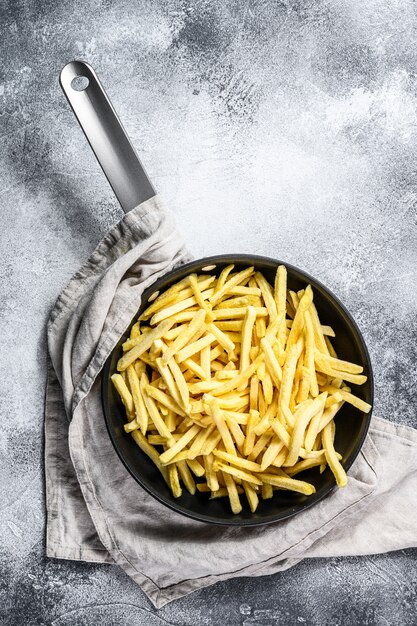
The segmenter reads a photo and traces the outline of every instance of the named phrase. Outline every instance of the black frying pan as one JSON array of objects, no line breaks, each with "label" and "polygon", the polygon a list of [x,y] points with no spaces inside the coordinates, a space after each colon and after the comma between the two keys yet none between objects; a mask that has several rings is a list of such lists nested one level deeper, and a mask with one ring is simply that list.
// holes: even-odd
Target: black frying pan
[{"label": "black frying pan", "polygon": [[[130,332],[130,326],[114,349],[102,372],[102,399],[106,425],[115,449],[125,466],[140,485],[161,502],[178,512],[200,521],[229,525],[260,525],[287,518],[313,505],[336,489],[332,472],[327,468],[321,475],[316,467],[296,476],[315,485],[316,493],[312,496],[277,490],[271,500],[260,500],[256,513],[252,513],[242,497],[243,511],[238,515],[232,515],[227,498],[210,500],[207,494],[197,492],[193,497],[185,489],[180,499],[174,499],[156,467],[138,447],[131,436],[124,431],[125,410],[110,380],[110,376],[116,369],[116,364],[122,353],[121,346]],[[92,69],[88,64],[79,61],[67,64],[61,72],[60,84],[125,213],[142,202],[154,196],[155,192],[112,106]],[[317,280],[284,262],[261,256],[229,254],[196,260],[166,274],[144,292],[138,315],[147,307],[148,299],[157,291],[161,292],[192,272],[203,273],[206,266],[215,265],[215,273],[219,274],[225,266],[234,263],[237,271],[253,264],[272,284],[278,264],[285,263],[287,268],[289,288],[295,291],[305,288],[308,283],[313,286],[315,303],[322,322],[333,327],[337,337],[332,341],[340,358],[362,365],[368,379],[365,385],[352,387],[353,393],[373,405],[373,377],[369,355],[361,333],[350,314],[338,299]],[[348,471],[357,456],[368,431],[371,413],[366,414],[345,403],[337,415],[335,447],[343,456],[342,464]]]}]

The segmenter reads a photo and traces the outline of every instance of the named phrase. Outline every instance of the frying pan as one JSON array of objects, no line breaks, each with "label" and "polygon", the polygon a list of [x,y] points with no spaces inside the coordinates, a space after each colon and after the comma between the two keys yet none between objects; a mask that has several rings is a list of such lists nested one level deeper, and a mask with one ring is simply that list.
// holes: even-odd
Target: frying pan
[{"label": "frying pan", "polygon": [[[234,526],[251,526],[265,524],[290,517],[312,506],[335,490],[335,479],[329,467],[321,475],[316,467],[296,476],[315,485],[316,494],[308,496],[287,491],[275,491],[272,499],[260,501],[257,511],[253,514],[242,498],[243,511],[237,515],[231,513],[227,499],[209,499],[207,494],[197,492],[193,497],[185,489],[181,498],[175,499],[156,468],[150,460],[138,447],[131,436],[124,431],[125,410],[110,380],[122,351],[122,344],[130,333],[132,324],[121,338],[104,366],[102,374],[102,399],[105,422],[113,445],[122,462],[138,483],[163,504],[184,515],[204,522]],[[128,212],[140,203],[153,197],[156,193],[127,135],[93,69],[86,62],[74,61],[64,67],[60,76],[60,84],[100,164],[124,211]],[[353,393],[373,405],[373,377],[369,355],[361,333],[351,315],[334,294],[317,280],[284,261],[261,256],[234,254],[227,254],[196,260],[164,275],[144,292],[138,315],[146,308],[149,298],[157,291],[161,292],[192,272],[202,273],[207,266],[216,266],[209,272],[219,274],[225,266],[234,263],[237,271],[252,265],[272,283],[278,264],[286,264],[289,288],[295,291],[305,288],[308,283],[313,287],[315,303],[322,322],[335,330],[334,346],[340,358],[361,364],[368,379],[363,386],[352,385]],[[347,471],[358,455],[367,433],[371,417],[346,403],[337,414],[335,448],[343,455],[342,464]]]}]

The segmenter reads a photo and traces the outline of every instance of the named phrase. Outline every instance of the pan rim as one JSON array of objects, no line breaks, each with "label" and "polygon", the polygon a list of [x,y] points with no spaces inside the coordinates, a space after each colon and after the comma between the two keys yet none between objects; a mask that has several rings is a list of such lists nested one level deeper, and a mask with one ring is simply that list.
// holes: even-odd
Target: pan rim
[{"label": "pan rim", "polygon": [[[230,253],[223,255],[216,255],[195,259],[171,270],[160,277],[144,290],[141,301],[147,300],[151,294],[158,290],[158,285],[167,280],[174,281],[177,276],[197,268],[201,270],[206,266],[218,263],[232,262],[251,265],[255,263],[274,266],[285,265],[288,270],[298,274],[315,288],[319,288],[342,310],[361,345],[368,372],[367,386],[369,390],[371,409],[364,420],[362,428],[352,452],[343,464],[345,471],[349,470],[359,455],[369,430],[373,410],[374,398],[374,379],[372,365],[368,349],[362,333],[353,317],[346,307],[334,293],[320,281],[292,264],[267,256],[242,253]],[[119,344],[120,338],[111,351],[101,371],[101,396],[104,418],[110,438],[118,456],[127,470],[141,487],[158,501],[173,511],[196,521],[221,526],[229,526],[242,527],[265,525],[291,518],[298,513],[305,511],[336,491],[336,482],[333,476],[333,484],[328,485],[301,504],[288,507],[288,511],[280,514],[262,515],[261,520],[255,513],[253,518],[235,519],[231,518],[223,519],[209,515],[194,512],[175,501],[170,500],[140,478],[134,469],[119,450],[116,438],[110,423],[110,410],[107,399],[107,393],[110,382],[110,370],[112,357]]]}]

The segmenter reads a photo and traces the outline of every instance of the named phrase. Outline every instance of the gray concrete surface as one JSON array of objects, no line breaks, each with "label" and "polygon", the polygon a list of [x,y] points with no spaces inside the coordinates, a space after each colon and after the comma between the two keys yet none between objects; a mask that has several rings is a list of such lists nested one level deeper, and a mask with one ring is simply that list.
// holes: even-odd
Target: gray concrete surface
[{"label": "gray concrete surface", "polygon": [[136,585],[117,568],[45,559],[42,457],[42,415],[45,375],[45,325],[48,313],[61,289],[121,212],[58,87],[57,76],[64,63],[76,57],[94,65],[159,190],[163,193],[195,255],[242,251],[271,255],[304,268],[328,285],[348,306],[362,328],[372,356],[376,378],[376,414],[417,427],[416,404],[417,297],[416,292],[417,231],[416,218],[417,190],[417,18],[412,0],[315,0],[226,0],[222,2],[167,0],[65,0],[6,0],[1,3],[0,132],[1,331],[0,528],[0,620],[2,624],[107,625],[268,626],[289,625],[416,624],[417,571],[415,550],[369,557],[305,562],[284,573],[259,579],[239,579],[198,592],[156,612]]}]

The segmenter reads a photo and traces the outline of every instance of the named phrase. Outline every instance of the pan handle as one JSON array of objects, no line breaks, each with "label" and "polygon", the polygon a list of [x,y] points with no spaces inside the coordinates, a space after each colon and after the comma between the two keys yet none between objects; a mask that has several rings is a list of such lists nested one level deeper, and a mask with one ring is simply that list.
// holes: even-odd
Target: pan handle
[{"label": "pan handle", "polygon": [[81,127],[123,210],[127,213],[139,204],[155,196],[156,192],[145,171],[142,164],[96,74],[89,64],[81,61],[72,61],[63,68],[60,74],[59,81],[62,89]]}]

